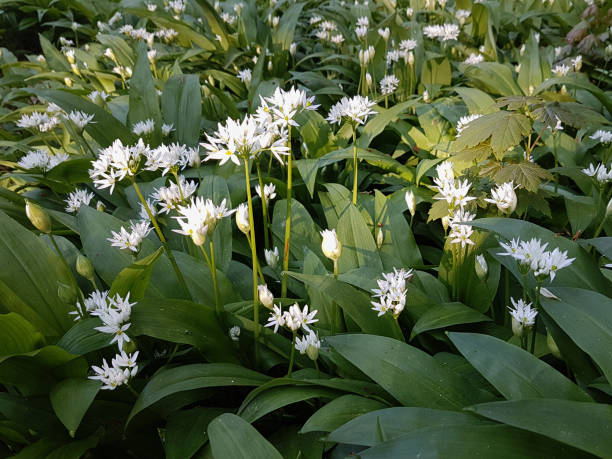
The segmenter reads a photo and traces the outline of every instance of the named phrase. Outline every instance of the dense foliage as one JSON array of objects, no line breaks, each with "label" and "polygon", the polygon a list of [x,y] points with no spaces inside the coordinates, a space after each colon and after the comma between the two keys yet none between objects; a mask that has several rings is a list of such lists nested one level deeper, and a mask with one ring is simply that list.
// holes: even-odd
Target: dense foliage
[{"label": "dense foliage", "polygon": [[557,0],[266,0],[149,0],[0,0],[0,123],[0,455],[21,458],[129,457],[134,458],[273,458],[542,457],[612,457],[612,106],[609,65],[612,54],[612,7],[607,1]]}]

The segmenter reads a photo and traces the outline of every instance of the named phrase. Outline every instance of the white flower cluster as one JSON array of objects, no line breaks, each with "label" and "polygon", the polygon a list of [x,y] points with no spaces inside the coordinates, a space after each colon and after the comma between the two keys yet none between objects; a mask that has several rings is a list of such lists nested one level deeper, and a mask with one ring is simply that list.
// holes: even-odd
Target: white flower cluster
[{"label": "white flower cluster", "polygon": [[516,301],[511,297],[512,306],[508,306],[509,312],[512,318],[512,330],[515,335],[520,336],[523,334],[523,330],[530,328],[535,324],[535,320],[538,312],[535,308],[532,308],[532,303],[526,303],[522,298]]},{"label": "white flower cluster", "polygon": [[447,202],[449,214],[442,219],[444,226],[451,225],[451,231],[448,236],[451,238],[451,243],[460,243],[462,247],[473,244],[470,238],[473,233],[472,226],[463,224],[465,222],[471,221],[475,218],[475,214],[471,214],[463,209],[468,203],[476,198],[467,195],[472,185],[466,180],[455,179],[453,164],[449,161],[444,161],[436,167],[438,177],[434,179],[435,186],[432,188],[438,192],[433,198],[437,200],[444,200]]},{"label": "white flower cluster", "polygon": [[375,102],[368,99],[368,97],[364,97],[357,95],[351,98],[343,97],[339,102],[332,106],[326,119],[332,123],[336,123],[340,125],[343,119],[347,119],[353,124],[364,124],[368,117],[376,113],[372,108],[375,106]]},{"label": "white flower cluster", "polygon": [[238,72],[237,77],[246,85],[250,84],[252,77],[252,70],[247,68],[242,70]]},{"label": "white flower cluster", "polygon": [[98,317],[102,320],[104,326],[94,327],[98,331],[113,335],[110,345],[117,342],[120,351],[124,342],[130,342],[130,338],[126,333],[130,326],[129,320],[131,315],[132,308],[136,303],[129,303],[129,292],[124,299],[118,293],[114,297],[109,296],[109,291],[100,291],[96,290],[89,295],[84,301],[84,305],[77,301],[76,310],[69,314],[76,315],[78,320],[79,316],[83,317],[87,314]]},{"label": "white flower cluster", "polygon": [[522,241],[519,239],[512,239],[509,244],[499,243],[505,252],[499,254],[505,256],[510,256],[518,261],[522,272],[525,274],[531,270],[536,278],[540,280],[550,277],[550,281],[553,280],[558,270],[570,266],[574,258],[567,258],[567,251],[563,252],[556,247],[551,251],[546,251],[547,243],[542,244],[540,239],[533,238],[528,241]]},{"label": "white flower cluster", "polygon": [[456,130],[456,138],[460,137],[461,134],[464,129],[473,121],[483,116],[480,114],[473,114],[469,115],[460,117],[457,123]]},{"label": "white flower cluster", "polygon": [[456,210],[449,222],[450,229],[449,236],[451,243],[457,244],[461,244],[461,248],[467,245],[474,245],[474,242],[470,238],[473,233],[473,227],[463,223],[473,221],[476,215],[470,213],[462,208]]},{"label": "white flower cluster", "polygon": [[471,53],[468,58],[464,59],[464,63],[470,65],[476,65],[484,61],[484,56],[481,54]]},{"label": "white flower cluster", "polygon": [[200,246],[205,242],[206,236],[211,237],[218,221],[223,218],[232,215],[235,211],[226,208],[226,200],[224,199],[219,206],[215,206],[211,199],[205,200],[201,197],[194,197],[187,206],[178,206],[179,217],[174,217],[182,228],[173,230],[173,231],[192,238],[194,244]]},{"label": "white flower cluster", "polygon": [[612,131],[602,130],[600,129],[595,132],[590,138],[594,140],[597,140],[603,144],[610,144],[612,141]]},{"label": "white flower cluster", "polygon": [[82,205],[89,205],[90,201],[94,196],[94,194],[84,189],[76,189],[75,191],[70,193],[65,201],[67,205],[65,209],[67,213],[68,212],[77,212]]},{"label": "white flower cluster", "polygon": [[154,149],[148,149],[143,152],[146,157],[146,162],[144,166],[145,170],[154,171],[162,169],[162,176],[174,169],[175,171],[182,170],[188,166],[195,167],[199,165],[200,161],[199,150],[175,143],[168,145],[162,144],[158,147]]},{"label": "white flower cluster", "polygon": [[359,39],[364,38],[367,34],[369,25],[369,21],[368,17],[363,16],[365,17],[359,17],[356,22],[355,31],[356,34]]},{"label": "white flower cluster", "polygon": [[337,24],[334,22],[325,20],[317,23],[318,28],[315,32],[315,36],[319,39],[323,41],[327,41],[331,42],[335,44],[339,44],[344,41],[344,37],[340,34],[333,34],[337,29]]},{"label": "white flower cluster", "polygon": [[92,366],[92,370],[96,373],[88,378],[101,381],[103,385],[100,389],[107,390],[113,390],[122,385],[127,384],[130,379],[136,375],[138,370],[137,359],[139,350],[129,355],[123,350],[111,360],[111,366],[108,365],[106,359],[103,359],[102,367]]},{"label": "white flower cluster", "polygon": [[111,195],[117,182],[119,182],[127,176],[134,176],[138,170],[142,155],[150,149],[140,138],[137,144],[130,146],[123,145],[120,139],[116,139],[109,147],[100,150],[98,159],[92,162],[92,169],[89,170],[89,174],[98,189],[110,188]]},{"label": "white flower cluster", "polygon": [[397,88],[400,82],[398,78],[394,74],[384,76],[380,82],[380,89],[382,95],[388,95],[393,93]]},{"label": "white flower cluster", "polygon": [[569,73],[571,69],[568,65],[562,64],[559,64],[555,65],[551,70],[551,71],[555,76],[560,77],[565,76]]},{"label": "white flower cluster", "polygon": [[[184,176],[180,175],[178,177],[178,183],[171,181],[169,186],[156,189],[154,191],[150,196],[156,205],[160,206],[159,213],[168,213],[172,210],[177,208],[178,205],[194,194],[197,189],[197,181],[187,181]],[[158,208],[149,206],[155,217]]]},{"label": "white flower cluster", "polygon": [[491,190],[492,198],[485,198],[485,201],[491,203],[495,204],[500,211],[510,214],[516,209],[517,201],[517,197],[515,191],[515,187],[512,181],[510,182],[504,183]]},{"label": "white flower cluster", "polygon": [[371,296],[379,301],[371,301],[374,311],[378,312],[379,317],[390,311],[395,319],[404,309],[406,302],[406,280],[410,281],[414,276],[412,268],[407,271],[402,268],[398,271],[395,267],[393,272],[382,274],[383,278],[376,280],[379,288],[371,290],[375,293]]},{"label": "white flower cluster", "polygon": [[138,121],[132,125],[132,132],[136,135],[141,136],[151,134],[155,128],[155,124],[153,119],[145,119],[147,120]]},{"label": "white flower cluster", "polygon": [[25,114],[20,118],[16,124],[19,127],[26,129],[33,129],[42,132],[47,132],[58,126],[61,121],[59,117],[48,113],[38,112],[33,112],[31,115]]},{"label": "white flower cluster", "polygon": [[307,332],[311,331],[309,325],[319,321],[315,317],[318,311],[316,310],[309,312],[309,308],[306,304],[302,310],[296,302],[287,311],[283,311],[281,305],[274,305],[273,310],[270,314],[266,327],[274,327],[274,332],[276,333],[279,327],[286,327],[293,332],[296,332],[301,329]]},{"label": "white flower cluster", "polygon": [[[276,197],[275,189],[275,185],[273,184],[267,184],[265,185],[264,186],[264,197],[266,202],[268,202]],[[261,187],[258,185],[256,185],[255,190],[259,197],[262,198]]]},{"label": "white flower cluster", "polygon": [[274,249],[272,250],[264,249],[264,254],[267,265],[273,268],[277,266],[279,259],[279,251],[278,247],[274,247]]},{"label": "white flower cluster", "polygon": [[437,39],[442,42],[453,40],[457,40],[460,30],[458,25],[454,24],[447,24],[441,25],[435,25],[425,26],[423,29],[423,34],[431,39]]},{"label": "white flower cluster", "polygon": [[152,229],[149,222],[150,221],[142,220],[138,222],[130,222],[130,231],[127,231],[125,227],[122,226],[119,233],[111,231],[113,237],[107,239],[111,244],[111,246],[129,250],[135,253],[138,253],[140,249],[140,245],[143,239],[149,234]]},{"label": "white flower cluster", "polygon": [[607,183],[612,180],[612,166],[609,171],[604,164],[600,162],[596,167],[591,163],[588,168],[582,169],[582,171],[584,174],[594,178],[601,184]]},{"label": "white flower cluster", "polygon": [[18,160],[18,166],[24,169],[40,169],[44,172],[48,171],[59,164],[69,159],[69,155],[64,153],[50,154],[44,150],[32,150]]},{"label": "white flower cluster", "polygon": [[280,327],[286,327],[294,333],[301,329],[304,334],[302,338],[296,336],[295,348],[302,354],[307,353],[312,360],[316,360],[320,343],[316,335],[308,325],[319,321],[315,317],[318,311],[316,310],[309,312],[309,308],[306,304],[302,310],[296,302],[287,311],[283,311],[280,305],[274,305],[269,317],[266,327],[274,327],[275,334]]}]

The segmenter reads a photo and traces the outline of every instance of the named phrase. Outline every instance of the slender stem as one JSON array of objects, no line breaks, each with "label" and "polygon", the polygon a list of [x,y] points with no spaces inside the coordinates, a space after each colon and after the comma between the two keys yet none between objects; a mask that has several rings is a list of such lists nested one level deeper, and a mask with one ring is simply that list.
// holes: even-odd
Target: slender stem
[{"label": "slender stem", "polygon": [[171,361],[172,361],[176,354],[179,348],[180,344],[181,343],[176,343],[166,363],[167,366]]},{"label": "slender stem", "polygon": [[204,256],[208,266],[211,272],[211,276],[212,274],[212,264],[210,258],[207,253],[203,246],[203,245],[200,246],[201,251]]},{"label": "slender stem", "polygon": [[509,318],[509,314],[506,313],[508,304],[509,306],[510,300],[510,295],[509,286],[510,288],[509,279],[509,270],[506,268],[504,268],[505,274],[504,272],[505,280],[504,278],[505,290],[505,296],[503,308],[504,314],[503,313],[504,318],[503,322],[505,326],[506,325]]},{"label": "slender stem", "polygon": [[295,349],[296,335],[297,335],[296,331],[293,331],[293,334],[291,348],[290,360],[288,372],[287,376],[291,378],[295,357]]},{"label": "slender stem", "polygon": [[287,298],[287,274],[289,261],[290,247],[291,223],[291,212],[292,190],[292,159],[291,136],[291,130],[289,127],[288,134],[288,144],[289,148],[287,178],[287,202],[286,219],[284,241],[283,264],[283,271],[281,283],[281,298]]},{"label": "slender stem", "polygon": [[262,206],[262,210],[264,226],[264,240],[265,248],[268,249],[270,248],[269,237],[269,232],[268,209],[268,202],[264,190],[264,185],[263,183],[259,161],[256,161],[256,168],[258,176],[258,180],[261,194]]},{"label": "slender stem", "polygon": [[258,277],[257,268],[258,264],[257,259],[255,233],[253,212],[252,197],[250,183],[249,165],[248,158],[244,158],[245,180],[248,202],[250,233],[250,242],[252,259],[253,285],[253,308],[254,336],[255,367],[258,367],[259,361],[259,337],[260,333],[259,314],[258,287]]},{"label": "slender stem", "polygon": [[131,393],[137,398],[141,397],[140,396],[140,395],[131,385],[126,383],[126,386]]},{"label": "slender stem", "polygon": [[93,276],[90,280],[91,283],[94,289],[94,290],[98,290],[98,288],[94,277]]},{"label": "slender stem", "polygon": [[[603,201],[604,209],[603,208],[604,215],[601,222],[600,223],[595,232],[593,238],[597,238],[601,232],[607,219],[606,216],[607,205],[610,199],[610,195],[612,194],[612,188],[611,188],[605,200]],[[603,189],[600,195],[600,197],[603,193]]]},{"label": "slender stem", "polygon": [[[534,354],[537,331],[538,318],[539,314],[535,316],[535,321],[533,327],[533,332],[530,349],[530,353]],[[537,311],[539,312],[540,300],[540,294],[541,286],[542,282],[539,280],[537,284],[536,291],[535,306]]]},{"label": "slender stem", "polygon": [[[258,258],[256,259],[257,263],[257,271],[258,273],[262,284],[265,284],[265,279],[261,268],[261,264],[259,262]],[[249,246],[250,248],[251,246],[251,239],[249,234],[246,234],[247,239]]]},{"label": "slender stem", "polygon": [[215,294],[216,311],[219,318],[220,319],[223,311],[222,307],[220,294],[217,279],[216,270],[216,266],[213,241],[211,236],[210,243],[210,250],[211,272]]},{"label": "slender stem", "polygon": [[353,143],[353,165],[354,169],[353,186],[353,190],[352,201],[355,206],[357,202],[357,193],[358,171],[357,155],[356,136],[356,126],[353,126],[353,131],[352,135]]},{"label": "slender stem", "polygon": [[186,201],[185,200],[183,192],[182,187],[179,180],[177,171],[174,167],[172,170],[172,174],[174,177],[179,191],[179,195],[182,202]]},{"label": "slender stem", "polygon": [[320,369],[318,363],[318,359],[315,359],[314,362],[315,369],[317,370],[317,378],[320,378]]},{"label": "slender stem", "polygon": [[[334,335],[337,331],[337,324],[338,308],[337,304],[334,300],[332,303],[332,313],[331,330],[331,334]],[[333,266],[334,272],[334,279],[337,280],[338,278],[338,263],[336,259],[334,259],[333,262],[334,268]]]},{"label": "slender stem", "polygon": [[78,284],[67,262],[67,261],[59,247],[52,233],[48,233],[50,239],[62,262],[67,270],[74,288],[75,288],[75,293],[81,298],[79,298],[83,305],[85,301],[84,296],[82,292],[78,286]]},{"label": "slender stem", "polygon": [[152,213],[133,176],[130,176],[131,181],[138,196],[155,229],[157,235],[165,250],[169,260],[176,274],[178,281],[187,297],[191,300],[191,296],[187,287],[183,276],[163,234],[155,217]]}]

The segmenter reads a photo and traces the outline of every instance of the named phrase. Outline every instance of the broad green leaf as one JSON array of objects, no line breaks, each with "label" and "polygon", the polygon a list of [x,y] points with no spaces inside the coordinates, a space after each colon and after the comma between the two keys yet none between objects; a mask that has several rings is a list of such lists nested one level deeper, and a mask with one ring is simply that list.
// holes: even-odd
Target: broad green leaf
[{"label": "broad green leaf", "polygon": [[[413,181],[415,175],[413,170],[394,159],[391,156],[370,148],[365,149],[358,146],[357,151],[358,159],[367,161],[369,164],[394,173],[407,181]],[[319,158],[319,168],[347,159],[353,160],[353,148],[350,146],[346,148],[330,152]]]},{"label": "broad green leaf", "polygon": [[45,58],[46,62],[50,69],[60,72],[68,72],[71,70],[70,65],[64,55],[54,47],[52,43],[46,38],[41,34],[38,35],[39,38],[42,52]]},{"label": "broad green leaf", "polygon": [[160,247],[153,253],[137,261],[120,272],[113,281],[110,291],[111,296],[117,294],[124,297],[131,292],[130,300],[139,300],[143,298],[151,277],[153,266],[162,254],[164,249]]},{"label": "broad green leaf", "polygon": [[0,356],[7,356],[7,355],[24,353],[35,350],[43,341],[43,335],[33,327],[34,326],[17,313],[12,312],[0,315]]},{"label": "broad green leaf", "polygon": [[279,44],[283,50],[289,50],[290,46],[293,41],[294,36],[301,13],[305,3],[294,3],[289,6],[280,19],[278,27],[273,35],[273,42]]},{"label": "broad green leaf", "polygon": [[415,324],[411,333],[411,337],[415,336],[426,331],[435,330],[461,324],[490,321],[490,318],[471,308],[459,302],[451,302],[437,305],[427,310],[419,319]]},{"label": "broad green leaf", "polygon": [[[435,359],[419,349],[394,339],[375,335],[354,335],[349,334],[332,336],[325,339],[333,348],[377,383],[404,405],[413,405],[439,409],[460,410],[471,402],[484,396],[457,375],[441,366]],[[402,385],[396,382],[402,380]]]},{"label": "broad green leaf", "polygon": [[522,94],[521,90],[514,80],[512,72],[509,66],[495,62],[483,62],[476,66],[468,66],[464,71],[466,77],[474,83],[478,87],[484,91],[502,96],[509,96]]},{"label": "broad green leaf", "polygon": [[418,100],[412,100],[400,103],[388,109],[376,107],[379,113],[366,123],[361,132],[357,141],[358,146],[365,149],[369,146],[373,139],[383,131],[385,127],[405,111],[416,104]]},{"label": "broad green leaf", "polygon": [[179,143],[188,145],[192,147],[197,145],[200,133],[201,111],[201,96],[199,78],[197,75],[175,75],[168,79],[164,87],[161,99],[162,110],[164,122],[173,125],[176,132],[176,137]]},{"label": "broad green leaf", "polygon": [[495,105],[495,100],[486,93],[476,88],[462,87],[457,87],[453,89],[460,95],[471,114],[486,114],[494,111],[498,111],[498,109]]},{"label": "broad green leaf", "polygon": [[379,429],[383,433],[386,440],[390,440],[421,429],[433,427],[470,426],[487,425],[489,422],[469,413],[416,407],[392,407],[369,412],[349,421],[335,430],[329,435],[328,439],[335,442],[367,446],[373,446],[380,442]]},{"label": "broad green leaf", "polygon": [[467,127],[462,131],[461,135],[456,141],[455,148],[460,150],[468,147],[472,147],[490,139],[490,145],[493,151],[497,153],[501,153],[519,144],[523,138],[531,132],[531,124],[528,118],[524,114],[508,111],[498,111],[483,116],[469,123]]},{"label": "broad green leaf", "polygon": [[547,79],[534,90],[533,94],[535,95],[540,93],[553,86],[558,85],[560,86],[565,85],[569,88],[574,88],[583,89],[590,92],[594,96],[595,96],[600,103],[605,106],[608,112],[612,113],[612,102],[607,94],[595,85],[588,81],[588,78],[577,73],[576,73],[562,77],[555,77]]},{"label": "broad green leaf", "polygon": [[549,399],[509,401],[488,403],[477,405],[469,409],[482,416],[522,429],[540,434],[571,446],[575,447],[599,457],[612,457],[612,406],[601,403],[589,403],[565,400]]},{"label": "broad green leaf", "polygon": [[323,387],[296,385],[287,385],[289,386],[273,387],[260,392],[254,397],[249,399],[247,403],[243,403],[237,414],[250,423],[254,422],[267,414],[285,406],[295,403],[315,398],[332,399],[341,394],[339,391]]},{"label": "broad green leaf", "polygon": [[578,450],[529,432],[502,425],[456,425],[420,429],[375,446],[359,453],[360,457],[366,459],[396,459],[412,457],[429,458],[451,457],[455,459],[472,459],[489,450],[496,458],[505,459],[523,459],[527,457],[570,457],[575,458],[587,457]]},{"label": "broad green leaf", "polygon": [[212,420],[224,412],[221,408],[204,408],[198,407],[190,410],[181,410],[174,413],[169,417],[166,427],[166,439],[164,446],[167,459],[182,459],[192,457],[208,439],[207,432],[207,427]]},{"label": "broad green leaf", "polygon": [[213,363],[211,364],[196,364],[184,365],[172,368],[165,368],[157,372],[148,382],[141,392],[139,397],[135,403],[128,418],[127,423],[137,414],[148,407],[168,396],[180,392],[209,387],[224,387],[259,386],[271,378],[238,365]]},{"label": "broad green leaf", "polygon": [[550,66],[547,60],[540,56],[540,50],[538,41],[535,38],[532,32],[525,44],[525,52],[520,61],[520,70],[518,74],[517,82],[524,94],[531,94],[535,88],[541,84],[546,78],[550,76]]},{"label": "broad green leaf", "polygon": [[339,219],[336,231],[339,239],[342,245],[342,252],[338,262],[339,273],[343,273],[358,268],[368,268],[375,273],[380,273],[383,269],[381,260],[371,231],[368,227],[363,217],[354,205],[350,205]]},{"label": "broad green leaf", "polygon": [[326,404],[314,413],[306,422],[300,430],[301,433],[316,432],[330,432],[334,431],[353,419],[371,411],[378,410],[385,408],[384,404],[378,401],[352,394],[348,394],[339,397]]},{"label": "broad green leaf", "polygon": [[208,427],[208,434],[210,441],[213,457],[218,458],[247,459],[283,459],[280,454],[255,428],[238,416],[229,413],[225,413],[213,420]]},{"label": "broad green leaf", "polygon": [[543,107],[535,109],[533,113],[538,120],[553,129],[559,120],[564,125],[568,125],[573,127],[579,129],[587,125],[592,125],[597,126],[611,124],[607,119],[597,112],[580,103],[572,102],[553,102],[547,104]]},{"label": "broad green leaf", "polygon": [[554,300],[541,297],[542,306],[550,316],[580,348],[590,355],[601,369],[610,383],[612,380],[612,355],[610,351],[612,344],[612,316],[610,312],[612,305],[612,300],[608,297],[593,291],[577,288],[556,287],[550,289],[560,300]]},{"label": "broad green leaf", "polygon": [[110,346],[110,342],[109,335],[99,332],[93,328],[102,325],[99,318],[88,318],[76,322],[60,339],[57,343],[58,346],[73,354],[81,355]]},{"label": "broad green leaf", "polygon": [[16,395],[5,392],[0,392],[0,412],[4,417],[17,423],[39,432],[55,433],[61,435],[65,430],[55,415],[49,410],[43,408],[34,400],[28,400]]},{"label": "broad green leaf", "polygon": [[542,181],[546,180],[550,180],[554,177],[547,170],[535,163],[527,161],[524,161],[519,163],[505,165],[495,174],[494,178],[495,182],[499,184],[511,182],[522,187],[531,192],[537,192]]},{"label": "broad green leaf", "polygon": [[81,378],[70,378],[62,381],[57,384],[51,389],[50,398],[54,411],[73,438],[83,418],[97,394],[101,386],[99,381]]},{"label": "broad green leaf", "polygon": [[572,234],[584,233],[586,229],[590,226],[597,215],[597,208],[594,199],[590,196],[585,196],[569,195],[564,195],[566,213],[571,226]]},{"label": "broad green leaf", "polygon": [[144,43],[140,43],[138,50],[138,54],[136,63],[132,77],[130,79],[129,101],[128,126],[132,129],[137,122],[152,119],[155,124],[155,130],[151,137],[156,144],[161,138],[161,128],[162,120],[157,91],[155,87],[148,57],[147,56],[147,48]]},{"label": "broad green leaf", "polygon": [[71,286],[70,274],[56,253],[51,250],[42,240],[2,212],[0,212],[0,258],[2,262],[0,268],[0,282],[21,301],[19,302],[5,302],[4,294],[0,299],[0,305],[12,312],[19,314],[34,327],[47,337],[60,337],[70,326],[71,319],[68,313],[72,307],[62,302],[58,296],[58,282]]},{"label": "broad green leaf", "polygon": [[448,336],[464,357],[505,397],[510,400],[544,398],[572,399],[578,401],[591,401],[590,397],[571,381],[550,366],[531,354],[518,347],[491,336],[472,333],[462,333],[450,332]]},{"label": "broad green leaf", "polygon": [[451,84],[451,79],[452,75],[450,63],[448,59],[444,58],[445,59],[431,59],[423,63],[421,74],[421,83],[424,85],[436,85],[447,86]]},{"label": "broad green leaf", "polygon": [[176,343],[190,344],[197,347],[212,361],[237,362],[236,358],[233,353],[230,340],[225,330],[220,326],[213,308],[188,301],[162,298],[148,298],[140,301],[132,307],[130,334],[139,335],[144,335]]}]

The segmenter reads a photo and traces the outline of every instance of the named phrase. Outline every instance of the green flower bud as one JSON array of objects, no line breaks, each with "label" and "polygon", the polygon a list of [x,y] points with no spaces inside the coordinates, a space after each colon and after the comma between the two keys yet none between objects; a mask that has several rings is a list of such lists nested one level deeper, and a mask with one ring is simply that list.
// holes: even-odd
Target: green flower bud
[{"label": "green flower bud", "polygon": [[82,276],[87,279],[91,281],[94,277],[95,272],[94,267],[92,263],[88,258],[81,254],[79,254],[76,261],[76,271]]},{"label": "green flower bud", "polygon": [[562,359],[561,354],[559,349],[551,334],[547,331],[547,343],[548,347],[552,354],[554,356],[559,359]]},{"label": "green flower bud", "polygon": [[48,214],[45,209],[38,205],[26,200],[26,206],[25,208],[26,214],[33,226],[43,233],[47,234],[51,233],[51,220]]}]

